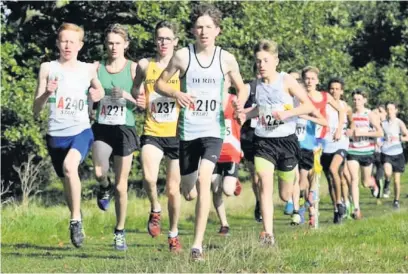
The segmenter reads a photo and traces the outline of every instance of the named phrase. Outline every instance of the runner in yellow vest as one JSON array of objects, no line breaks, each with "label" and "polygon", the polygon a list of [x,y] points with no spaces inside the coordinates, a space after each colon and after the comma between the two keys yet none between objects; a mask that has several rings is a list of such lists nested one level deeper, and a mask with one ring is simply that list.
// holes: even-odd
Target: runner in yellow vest
[{"label": "runner in yellow vest", "polygon": [[[170,251],[177,252],[181,250],[181,247],[178,235],[178,222],[180,210],[180,195],[179,140],[176,136],[177,123],[179,112],[179,106],[175,99],[162,96],[155,91],[155,83],[171,59],[178,40],[176,36],[177,31],[175,25],[167,21],[161,21],[156,25],[155,32],[155,41],[157,48],[157,57],[140,60],[136,77],[134,83],[133,91],[139,102],[139,107],[146,108],[146,118],[144,126],[143,135],[141,138],[141,156],[144,180],[144,186],[147,192],[151,205],[151,211],[148,223],[148,231],[151,236],[156,238],[161,232],[161,206],[158,200],[157,193],[157,182],[161,160],[167,155],[167,169],[166,187],[168,198],[168,207],[170,223],[170,228],[168,236],[168,240]],[[180,88],[179,76],[177,74],[167,81],[174,89],[179,90]],[[145,92],[141,91],[142,83],[144,83],[144,88]]]}]

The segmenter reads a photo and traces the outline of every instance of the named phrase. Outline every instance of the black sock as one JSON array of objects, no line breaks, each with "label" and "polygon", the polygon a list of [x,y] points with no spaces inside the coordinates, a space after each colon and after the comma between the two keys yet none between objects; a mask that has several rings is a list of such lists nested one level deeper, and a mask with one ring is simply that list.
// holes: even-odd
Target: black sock
[{"label": "black sock", "polygon": [[386,179],[385,178],[384,189],[388,189],[390,184],[390,180]]}]

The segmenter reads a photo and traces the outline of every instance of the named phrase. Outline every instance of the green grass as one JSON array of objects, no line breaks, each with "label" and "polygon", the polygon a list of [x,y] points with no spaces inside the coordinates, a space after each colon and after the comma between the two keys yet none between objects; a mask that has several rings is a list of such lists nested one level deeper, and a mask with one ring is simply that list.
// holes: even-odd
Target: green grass
[{"label": "green grass", "polygon": [[[45,207],[33,202],[28,209],[12,205],[2,209],[1,272],[8,272],[221,272],[381,272],[408,272],[408,211],[403,207],[408,205],[407,199],[401,199],[402,209],[397,213],[392,208],[392,200],[383,200],[382,204],[377,204],[375,199],[370,198],[368,189],[362,189],[361,207],[365,219],[359,221],[350,220],[339,226],[332,225],[332,211],[327,193],[327,188],[323,182],[322,187],[323,198],[321,204],[321,227],[317,230],[311,230],[304,226],[296,227],[289,226],[289,217],[283,215],[283,203],[278,201],[275,190],[275,232],[278,246],[274,248],[261,248],[256,240],[263,226],[254,222],[253,216],[254,198],[249,184],[244,184],[242,196],[226,199],[229,220],[232,235],[226,239],[217,235],[219,226],[215,211],[211,211],[206,233],[205,242],[206,262],[189,262],[189,249],[192,241],[194,202],[183,201],[180,226],[180,233],[184,251],[178,255],[168,253],[166,233],[168,225],[167,212],[163,212],[163,235],[156,239],[148,237],[146,226],[149,209],[148,200],[137,198],[131,191],[127,222],[127,240],[129,247],[128,252],[119,252],[112,249],[113,238],[112,231],[115,220],[113,207],[107,212],[102,212],[97,208],[94,200],[83,202],[84,222],[87,236],[83,248],[77,249],[72,246],[69,239],[68,222],[69,215],[66,206],[57,206]],[[161,197],[163,210],[166,204],[165,198]],[[407,193],[403,191],[401,197],[405,197]]]}]

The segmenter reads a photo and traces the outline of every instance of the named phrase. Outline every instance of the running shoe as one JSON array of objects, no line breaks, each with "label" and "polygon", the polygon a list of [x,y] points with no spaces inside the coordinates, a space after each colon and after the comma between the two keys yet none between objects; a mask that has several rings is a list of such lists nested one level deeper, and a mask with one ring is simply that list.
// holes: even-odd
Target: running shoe
[{"label": "running shoe", "polygon": [[149,217],[148,226],[148,231],[149,235],[153,237],[153,238],[159,236],[161,232],[161,223],[160,225],[161,217],[160,212],[151,212]]},{"label": "running shoe", "polygon": [[361,220],[363,217],[360,209],[354,209],[353,213],[352,215],[353,219],[357,220]]},{"label": "running shoe", "polygon": [[221,236],[227,236],[231,235],[229,233],[229,227],[227,226],[221,226],[219,232],[217,233]]},{"label": "running shoe", "polygon": [[379,194],[380,190],[375,181],[373,177],[372,179],[372,183],[373,183],[371,187],[370,186],[372,196],[375,198],[377,198]]},{"label": "running shoe", "polygon": [[270,234],[263,231],[263,232],[260,233],[260,237],[259,238],[261,245],[267,247],[271,247],[275,245],[275,240],[274,236]]},{"label": "running shoe", "polygon": [[127,247],[125,237],[125,232],[123,231],[121,232],[115,232],[114,235],[114,247],[116,250],[123,251],[127,250]]},{"label": "running shoe", "polygon": [[111,184],[110,184],[106,187],[100,186],[98,191],[97,194],[97,204],[100,209],[104,211],[107,211],[109,207],[109,203],[111,198]]},{"label": "running shoe", "polygon": [[341,224],[342,220],[342,215],[338,212],[334,212],[334,216],[333,223],[336,224]]},{"label": "running shoe", "polygon": [[388,187],[384,189],[383,197],[385,198],[389,198],[391,193],[390,190],[390,188]]},{"label": "running shoe", "polygon": [[301,206],[299,209],[300,223],[298,224],[304,224],[305,222],[305,216],[306,208],[305,206]]},{"label": "running shoe", "polygon": [[239,196],[242,190],[242,185],[238,179],[236,182],[236,185],[234,193],[235,196]]},{"label": "running shoe", "polygon": [[85,236],[83,232],[82,222],[80,221],[70,221],[70,236],[72,244],[77,248],[81,247]]},{"label": "running shoe", "polygon": [[284,214],[287,215],[292,215],[294,210],[294,206],[293,202],[286,202],[286,204],[284,210]]},{"label": "running shoe", "polygon": [[174,237],[168,237],[168,241],[169,247],[170,252],[175,253],[181,252],[182,248],[180,241],[178,236]]},{"label": "running shoe", "polygon": [[197,248],[192,248],[191,251],[191,259],[194,261],[204,261],[204,259],[203,252],[201,251]]},{"label": "running shoe", "polygon": [[344,218],[346,214],[346,207],[341,203],[342,204],[337,204],[337,207],[339,215],[340,218]]},{"label": "running shoe", "polygon": [[398,200],[394,200],[393,207],[395,209],[399,209],[400,207],[399,201]]},{"label": "running shoe", "polygon": [[295,213],[292,215],[291,224],[292,225],[300,225],[301,223],[301,217],[299,213]]}]

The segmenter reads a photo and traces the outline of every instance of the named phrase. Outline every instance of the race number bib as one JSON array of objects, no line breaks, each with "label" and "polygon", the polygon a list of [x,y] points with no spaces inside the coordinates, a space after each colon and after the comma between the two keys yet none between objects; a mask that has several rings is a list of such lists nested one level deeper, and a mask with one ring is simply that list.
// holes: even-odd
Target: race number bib
[{"label": "race number bib", "polygon": [[[252,118],[250,123],[250,127],[253,128],[255,128],[258,122],[258,117],[254,117],[256,118]],[[256,104],[252,104],[252,107],[256,107]]]},{"label": "race number bib", "polygon": [[299,118],[297,121],[296,128],[296,133],[299,142],[304,141],[306,136],[306,128],[307,120]]},{"label": "race number bib", "polygon": [[386,135],[385,139],[385,143],[386,142],[391,145],[394,144],[399,143],[400,141],[400,136],[398,135]]},{"label": "race number bib", "polygon": [[275,120],[272,114],[274,112],[283,110],[283,107],[282,109],[278,109],[278,108],[279,107],[271,105],[273,106],[263,106],[259,108],[259,116],[258,125],[263,128],[264,131],[268,131],[271,132],[276,130],[279,126],[284,124],[284,122],[282,121]]},{"label": "race number bib", "polygon": [[122,98],[120,99],[112,99],[111,96],[105,96],[100,103],[98,123],[102,124],[111,125],[122,125],[126,124],[126,100]]},{"label": "race number bib", "polygon": [[369,146],[371,143],[371,138],[369,137],[364,136],[360,137],[354,137],[353,139],[353,143],[354,147],[362,147]]},{"label": "race number bib", "polygon": [[83,117],[87,115],[87,98],[84,93],[84,96],[74,96],[77,94],[71,94],[67,92],[56,92],[56,119],[60,121],[67,120],[71,120],[80,121]]},{"label": "race number bib", "polygon": [[233,137],[232,128],[232,121],[229,119],[225,119],[225,138],[224,142],[227,143],[231,143]]},{"label": "race number bib", "polygon": [[161,96],[155,92],[154,92],[149,95],[149,110],[153,118],[158,122],[173,122],[177,121],[178,117],[177,112],[176,102],[174,99]]},{"label": "race number bib", "polygon": [[187,110],[187,116],[192,120],[215,120],[218,111],[219,105],[215,99],[214,98],[210,98],[200,97],[200,99],[196,99],[194,103],[190,104],[190,105]]}]

